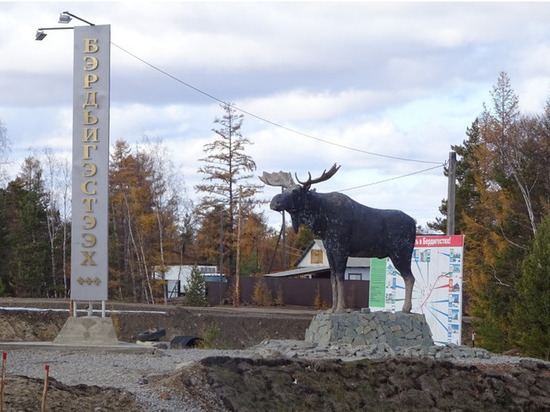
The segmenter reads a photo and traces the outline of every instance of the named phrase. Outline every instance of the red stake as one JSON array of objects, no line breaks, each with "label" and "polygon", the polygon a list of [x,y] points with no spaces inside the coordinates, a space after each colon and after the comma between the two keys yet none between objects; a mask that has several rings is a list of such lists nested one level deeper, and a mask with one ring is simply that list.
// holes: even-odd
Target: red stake
[{"label": "red stake", "polygon": [[7,354],[5,351],[3,354],[2,366],[1,375],[0,396],[0,412],[3,412],[3,408],[4,402],[3,403],[4,397],[5,377],[5,368],[6,364]]},{"label": "red stake", "polygon": [[48,383],[49,373],[49,365],[45,365],[45,376],[43,393],[42,397],[41,412],[44,412],[45,410],[46,400]]}]

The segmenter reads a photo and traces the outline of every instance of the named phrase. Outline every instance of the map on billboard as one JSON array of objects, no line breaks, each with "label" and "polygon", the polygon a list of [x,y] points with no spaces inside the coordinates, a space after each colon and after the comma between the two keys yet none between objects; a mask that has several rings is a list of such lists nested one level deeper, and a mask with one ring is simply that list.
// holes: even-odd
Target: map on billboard
[{"label": "map on billboard", "polygon": [[[415,279],[412,300],[412,312],[424,314],[432,332],[435,344],[461,344],[463,258],[464,236],[460,235],[444,236],[421,236],[416,238],[415,248],[413,252],[412,269]],[[404,299],[405,286],[403,280],[389,258],[383,259],[371,259],[371,277],[370,306],[371,310],[382,310],[394,312],[401,311]]]}]

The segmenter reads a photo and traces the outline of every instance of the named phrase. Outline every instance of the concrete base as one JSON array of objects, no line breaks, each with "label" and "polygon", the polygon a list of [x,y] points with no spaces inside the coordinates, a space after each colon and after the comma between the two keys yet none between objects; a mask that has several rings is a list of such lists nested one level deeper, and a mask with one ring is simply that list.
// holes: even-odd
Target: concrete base
[{"label": "concrete base", "polygon": [[385,343],[392,347],[430,346],[434,345],[431,332],[424,315],[382,312],[363,313],[359,312],[335,314],[322,313],[315,316],[306,332],[305,340],[323,346],[331,344],[347,344],[355,346]]},{"label": "concrete base", "polygon": [[56,344],[85,345],[87,346],[94,345],[118,345],[118,340],[113,325],[112,318],[106,317],[84,316],[86,317],[69,317],[58,335],[52,343]]}]

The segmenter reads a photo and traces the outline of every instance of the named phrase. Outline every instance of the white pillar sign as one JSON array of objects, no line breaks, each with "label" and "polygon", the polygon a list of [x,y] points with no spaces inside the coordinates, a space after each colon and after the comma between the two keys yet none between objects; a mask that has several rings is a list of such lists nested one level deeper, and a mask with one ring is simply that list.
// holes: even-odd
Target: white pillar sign
[{"label": "white pillar sign", "polygon": [[73,129],[72,182],[72,231],[71,254],[71,300],[104,301],[108,299],[108,178],[109,144],[110,70],[110,25],[74,27]]}]

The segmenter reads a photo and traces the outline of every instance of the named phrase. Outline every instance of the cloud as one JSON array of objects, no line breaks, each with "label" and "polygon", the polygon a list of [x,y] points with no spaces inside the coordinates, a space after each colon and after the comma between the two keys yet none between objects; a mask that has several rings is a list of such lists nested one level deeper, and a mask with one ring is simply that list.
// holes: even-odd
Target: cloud
[{"label": "cloud", "polygon": [[[371,206],[406,208],[421,221],[433,220],[442,198],[446,197],[446,181],[440,168],[400,178],[433,165],[372,155],[376,153],[401,158],[445,162],[451,145],[462,143],[466,129],[480,112],[500,71],[507,71],[519,96],[522,110],[537,112],[542,108],[550,90],[550,69],[547,63],[550,52],[550,8],[544,3],[292,2],[110,2],[38,3],[0,2],[0,116],[14,145],[13,157],[24,157],[28,147],[53,147],[58,153],[69,153],[67,138],[71,134],[72,66],[72,33],[51,31],[43,42],[33,40],[37,27],[57,26],[57,13],[67,9],[98,24],[111,24],[112,41],[111,60],[111,140],[124,139],[133,145],[144,137],[161,138],[171,151],[174,162],[182,167],[189,190],[202,178],[196,174],[204,145],[212,139],[213,119],[223,114],[216,99],[232,102],[246,111],[242,132],[255,143],[249,149],[260,171],[289,170],[303,177],[321,172],[337,161],[343,168],[329,181],[319,186],[321,192],[363,185],[347,194]],[[271,188],[264,193],[268,197],[277,189]]]}]

